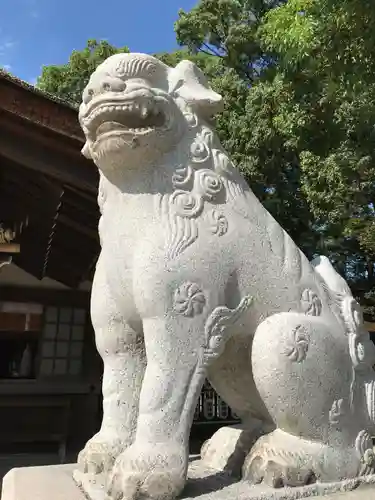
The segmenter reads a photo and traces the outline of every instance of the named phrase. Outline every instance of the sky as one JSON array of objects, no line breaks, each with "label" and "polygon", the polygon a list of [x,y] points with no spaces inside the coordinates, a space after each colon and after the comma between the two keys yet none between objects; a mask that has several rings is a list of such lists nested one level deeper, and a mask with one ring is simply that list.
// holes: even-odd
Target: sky
[{"label": "sky", "polygon": [[88,39],[104,39],[116,46],[128,46],[131,51],[152,53],[173,50],[177,47],[173,25],[177,19],[179,9],[189,10],[197,4],[197,0],[0,0],[0,65],[18,77],[31,83],[35,83],[43,65],[62,64],[67,62],[72,51],[84,48]]}]

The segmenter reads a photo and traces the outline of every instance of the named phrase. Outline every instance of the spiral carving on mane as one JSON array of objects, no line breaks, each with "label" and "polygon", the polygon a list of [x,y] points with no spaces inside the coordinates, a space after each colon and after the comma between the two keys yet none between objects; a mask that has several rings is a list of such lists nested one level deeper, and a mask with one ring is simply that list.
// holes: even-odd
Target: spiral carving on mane
[{"label": "spiral carving on mane", "polygon": [[184,115],[190,126],[188,141],[183,141],[184,145],[188,144],[188,154],[184,162],[175,166],[171,178],[173,193],[162,195],[160,201],[160,210],[167,233],[167,257],[172,260],[178,256],[198,239],[203,220],[208,224],[206,230],[220,237],[228,231],[228,222],[225,215],[219,209],[236,198],[245,196],[244,188],[239,181],[239,177],[227,154],[223,151],[213,131],[206,124],[200,124],[197,116]]}]

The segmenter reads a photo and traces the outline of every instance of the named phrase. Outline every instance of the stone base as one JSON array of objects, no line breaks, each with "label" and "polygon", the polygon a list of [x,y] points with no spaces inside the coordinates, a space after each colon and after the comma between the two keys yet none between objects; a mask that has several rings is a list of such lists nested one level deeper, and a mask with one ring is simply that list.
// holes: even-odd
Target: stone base
[{"label": "stone base", "polygon": [[9,471],[3,478],[1,500],[87,500],[83,494],[74,482],[72,474],[77,465],[68,464],[70,465],[57,465],[15,468]]},{"label": "stone base", "polygon": [[[259,485],[253,486],[246,482],[236,482],[226,474],[205,468],[200,460],[196,459],[191,461],[189,469],[189,479],[183,495],[183,500],[296,500],[309,497],[320,498],[326,500],[375,500],[375,475],[355,480],[345,481],[340,483],[318,484],[300,488],[283,488],[276,490]],[[19,468],[11,470],[4,478],[1,500],[87,500],[87,496],[93,500],[105,500],[104,486],[99,477],[94,480],[76,471],[76,464],[48,466]],[[75,481],[80,484],[80,488],[76,485]],[[73,478],[74,472],[75,482]]]}]

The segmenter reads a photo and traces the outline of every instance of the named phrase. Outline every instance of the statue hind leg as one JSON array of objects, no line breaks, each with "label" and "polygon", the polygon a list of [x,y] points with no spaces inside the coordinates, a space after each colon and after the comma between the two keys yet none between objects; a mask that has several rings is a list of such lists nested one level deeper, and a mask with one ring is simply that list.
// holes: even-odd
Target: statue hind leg
[{"label": "statue hind leg", "polygon": [[265,482],[272,486],[299,486],[313,481],[330,482],[357,477],[361,472],[362,449],[370,446],[365,437],[366,420],[362,406],[356,407],[354,414],[350,404],[353,372],[349,352],[347,338],[341,324],[332,317],[315,317],[297,313],[281,313],[268,318],[258,327],[254,339],[252,357],[254,379],[260,394],[277,427],[276,431],[260,438],[247,458],[243,470],[243,476],[254,483]]}]

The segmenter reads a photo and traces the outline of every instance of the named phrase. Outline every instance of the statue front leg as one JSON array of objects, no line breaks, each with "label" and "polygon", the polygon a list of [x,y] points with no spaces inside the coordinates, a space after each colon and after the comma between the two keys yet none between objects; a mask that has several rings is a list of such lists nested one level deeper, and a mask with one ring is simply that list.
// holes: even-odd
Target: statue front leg
[{"label": "statue front leg", "polygon": [[204,316],[194,318],[151,318],[143,321],[147,358],[147,366],[141,392],[137,430],[134,443],[120,455],[115,464],[110,483],[108,495],[113,500],[122,495],[124,499],[138,498],[141,493],[147,498],[158,499],[174,498],[181,492],[184,486],[187,472],[189,435],[196,403],[206,374],[201,363],[200,353],[204,339]]},{"label": "statue front leg", "polygon": [[169,300],[163,301],[157,315],[151,315],[143,320],[143,328],[147,357],[147,366],[141,391],[137,429],[134,443],[117,459],[109,484],[108,496],[112,499],[122,498],[132,500],[141,496],[155,500],[169,500],[181,493],[185,484],[188,464],[189,447],[189,435],[196,405],[206,374],[206,369],[212,361],[222,354],[227,340],[233,332],[232,327],[252,303],[251,297],[244,297],[235,309],[220,305],[221,299],[220,287],[211,285],[201,287],[193,283],[186,282],[175,291],[173,305],[165,307]]},{"label": "statue front leg", "polygon": [[103,377],[102,382],[103,404],[103,419],[99,432],[92,437],[78,456],[78,462],[81,472],[98,474],[107,472],[112,468],[116,457],[134,441],[137,421],[139,397],[146,364],[146,355],[142,331],[142,325],[132,321],[132,327],[123,316],[123,312],[113,296],[111,288],[107,282],[103,267],[99,259],[93,286],[91,309],[92,322],[95,332],[96,345],[103,362]]},{"label": "statue front leg", "polygon": [[[103,355],[103,379],[102,383],[103,405],[103,417],[100,429],[86,444],[85,448],[79,453],[78,463],[82,472],[97,474],[110,471],[118,455],[131,444],[134,439],[137,419],[139,395],[145,367],[145,354],[142,345],[142,338],[138,344],[129,340],[129,344],[125,346],[118,352],[114,349]],[[135,337],[135,333],[128,327],[121,326],[117,331],[123,340],[129,332]],[[109,338],[116,329],[104,333]]]}]

